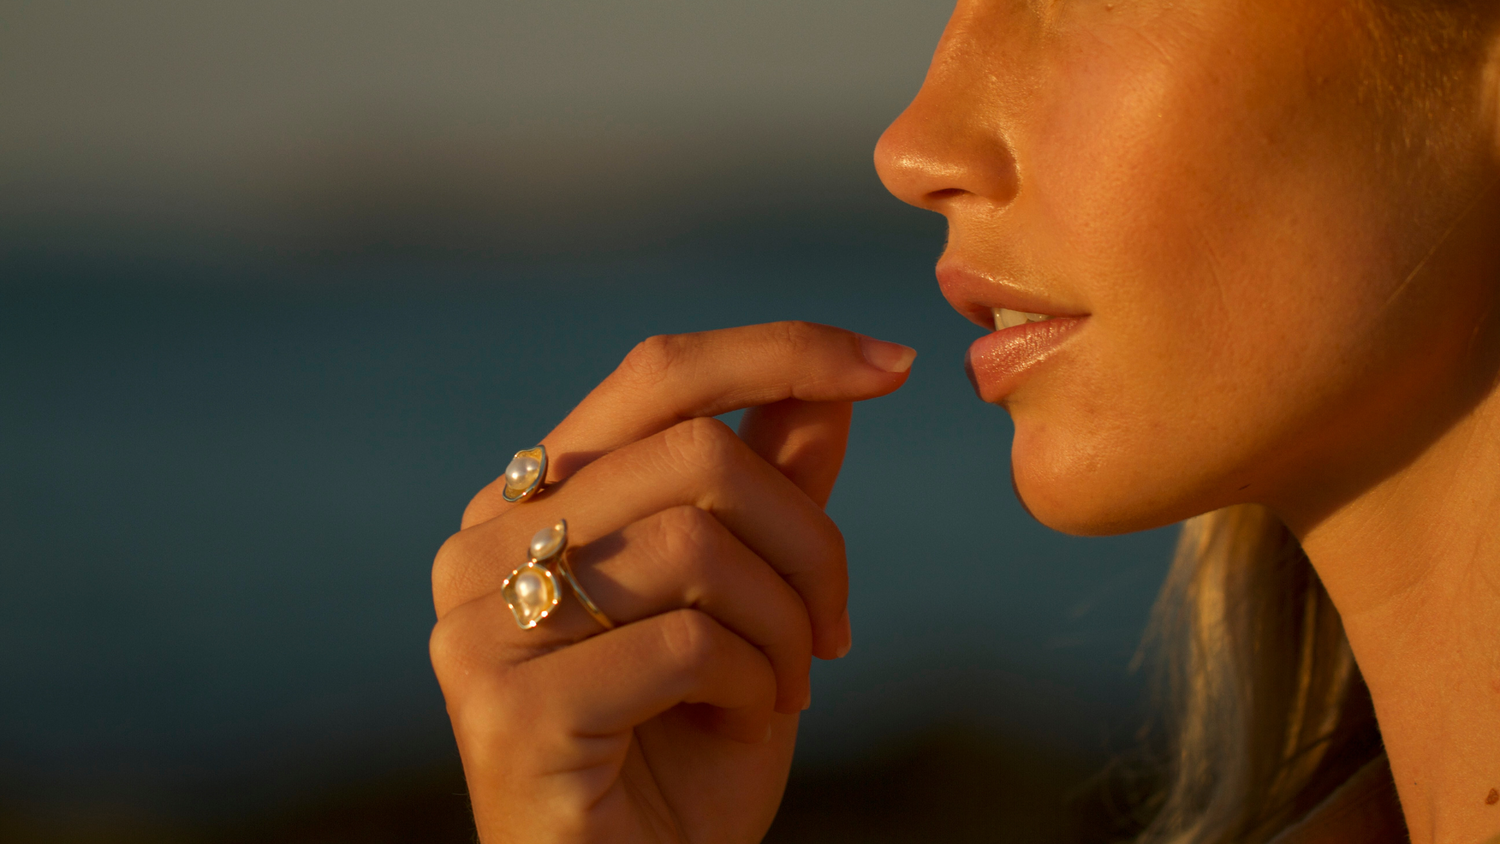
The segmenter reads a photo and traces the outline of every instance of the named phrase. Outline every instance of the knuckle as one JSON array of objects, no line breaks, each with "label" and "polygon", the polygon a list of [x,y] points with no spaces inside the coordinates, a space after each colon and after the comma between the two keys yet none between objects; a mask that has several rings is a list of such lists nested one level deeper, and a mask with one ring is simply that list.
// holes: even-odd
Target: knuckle
[{"label": "knuckle", "polygon": [[722,472],[739,458],[743,445],[739,439],[725,423],[710,417],[696,417],[680,423],[670,428],[664,441],[669,451],[678,461],[696,474],[716,474]]},{"label": "knuckle", "polygon": [[824,519],[825,530],[821,531],[824,544],[824,553],[829,557],[842,565],[846,559],[847,553],[846,542],[841,530],[831,518]]},{"label": "knuckle", "polygon": [[718,646],[715,624],[705,613],[691,609],[684,609],[665,614],[661,618],[660,633],[664,650],[673,663],[686,672],[695,672],[715,658]]},{"label": "knuckle", "polygon": [[435,556],[431,576],[434,605],[441,617],[451,609],[467,602],[490,590],[492,586],[498,584],[498,579],[491,580],[487,573],[494,571],[494,553],[487,538],[492,532],[480,529],[470,528],[451,535],[442,545]]},{"label": "knuckle", "polygon": [[523,705],[519,695],[509,690],[506,683],[488,685],[483,694],[457,700],[449,699],[447,703],[450,720],[464,756],[480,768],[497,774],[508,768],[514,774],[520,760],[504,751],[514,747],[513,737],[520,735],[534,736],[538,732],[532,707]]},{"label": "knuckle", "polygon": [[647,338],[639,343],[627,354],[619,367],[620,371],[633,379],[653,383],[660,382],[681,357],[682,339],[677,335],[656,335]]},{"label": "knuckle", "polygon": [[435,625],[429,639],[429,657],[440,684],[447,690],[451,684],[449,679],[462,675],[469,658],[470,650],[459,625],[450,620],[442,620]]},{"label": "knuckle", "polygon": [[829,591],[825,593],[829,599],[841,603],[843,596],[847,594],[847,552],[844,537],[831,519],[825,519],[820,529],[812,532],[807,550],[807,559],[811,565],[810,574],[828,587]]},{"label": "knuckle", "polygon": [[817,333],[817,327],[803,319],[784,319],[780,322],[773,322],[782,343],[788,348],[800,351],[810,345]]},{"label": "knuckle", "polygon": [[533,731],[539,715],[537,707],[526,705],[535,698],[538,690],[517,682],[515,666],[498,664],[484,654],[484,646],[475,640],[476,629],[473,623],[455,622],[451,617],[435,624],[429,639],[429,655],[444,698],[448,714],[461,743],[472,748],[505,747],[504,735],[512,730]]},{"label": "knuckle", "polygon": [[841,564],[846,558],[847,551],[845,538],[836,522],[825,513],[819,513],[812,525],[810,553],[817,558]]},{"label": "knuckle", "polygon": [[682,576],[691,578],[701,568],[717,538],[715,518],[700,508],[684,505],[662,511],[656,520],[653,541],[663,562],[678,570]]},{"label": "knuckle", "polygon": [[431,574],[431,582],[434,601],[439,605],[444,605],[452,598],[456,585],[457,573],[461,568],[460,562],[466,554],[466,537],[463,531],[450,536],[439,549],[434,559]]},{"label": "knuckle", "polygon": [[801,320],[789,320],[771,324],[778,342],[785,352],[796,355],[808,352],[820,341],[826,330],[824,326]]},{"label": "knuckle", "polygon": [[826,569],[835,586],[835,594],[846,598],[848,589],[848,565],[845,547],[842,536],[835,530],[824,553]]}]

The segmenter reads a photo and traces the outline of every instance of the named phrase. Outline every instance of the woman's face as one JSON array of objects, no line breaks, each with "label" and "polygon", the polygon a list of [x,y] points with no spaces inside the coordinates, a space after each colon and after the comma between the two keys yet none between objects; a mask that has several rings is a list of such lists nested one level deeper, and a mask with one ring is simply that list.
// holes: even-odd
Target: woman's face
[{"label": "woman's face", "polygon": [[937,275],[953,307],[992,330],[995,307],[1064,317],[987,335],[971,348],[969,366],[982,399],[1004,405],[1014,417],[1013,474],[1021,498],[1041,522],[1074,533],[1107,533],[1155,526],[1244,500],[1318,512],[1406,459],[1465,408],[1493,372],[1488,315],[1498,283],[1482,229],[1497,220],[1484,38],[1440,66],[1413,60],[1414,49],[1379,38],[1372,14],[1344,0],[960,0],[917,99],[884,135],[876,153],[881,178],[897,197],[947,216],[950,235]]}]

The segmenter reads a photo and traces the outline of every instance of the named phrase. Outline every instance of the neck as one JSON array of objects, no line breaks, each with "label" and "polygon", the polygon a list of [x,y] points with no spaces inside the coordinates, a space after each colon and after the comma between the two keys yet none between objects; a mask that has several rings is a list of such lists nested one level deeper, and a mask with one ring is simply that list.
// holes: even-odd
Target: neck
[{"label": "neck", "polygon": [[1369,687],[1414,844],[1482,841],[1500,832],[1500,790],[1492,804],[1492,789],[1500,789],[1500,390],[1490,394],[1416,459],[1310,526],[1288,519],[1340,613],[1356,660]]}]

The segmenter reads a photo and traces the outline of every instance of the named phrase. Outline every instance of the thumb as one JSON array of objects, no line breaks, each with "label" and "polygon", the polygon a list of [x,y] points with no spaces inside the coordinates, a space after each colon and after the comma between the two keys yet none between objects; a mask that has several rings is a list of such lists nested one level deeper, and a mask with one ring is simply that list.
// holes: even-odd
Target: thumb
[{"label": "thumb", "polygon": [[821,507],[826,505],[840,470],[846,449],[853,404],[847,401],[830,401],[814,402],[795,399],[786,399],[774,403],[748,408],[741,421],[738,434],[756,453],[776,467]]}]

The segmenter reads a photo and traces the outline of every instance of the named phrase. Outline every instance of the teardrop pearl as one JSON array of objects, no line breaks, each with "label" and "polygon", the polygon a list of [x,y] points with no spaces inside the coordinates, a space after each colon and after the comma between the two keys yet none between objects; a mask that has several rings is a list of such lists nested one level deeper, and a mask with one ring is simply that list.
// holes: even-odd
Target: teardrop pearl
[{"label": "teardrop pearl", "polygon": [[530,553],[533,560],[544,560],[556,553],[561,546],[565,536],[565,529],[561,524],[539,530],[530,542]]},{"label": "teardrop pearl", "polygon": [[540,462],[534,457],[527,455],[515,457],[508,465],[505,472],[506,485],[514,489],[524,489],[530,486],[536,479],[540,471]]}]

